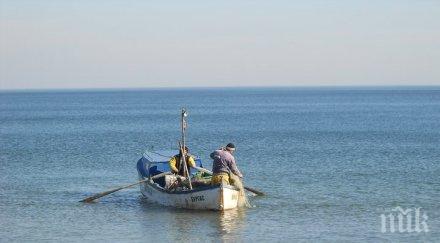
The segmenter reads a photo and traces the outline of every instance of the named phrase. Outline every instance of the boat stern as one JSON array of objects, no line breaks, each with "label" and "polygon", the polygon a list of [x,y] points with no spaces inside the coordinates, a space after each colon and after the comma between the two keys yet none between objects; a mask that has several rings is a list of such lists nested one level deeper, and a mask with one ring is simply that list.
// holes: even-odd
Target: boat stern
[{"label": "boat stern", "polygon": [[218,203],[219,207],[218,210],[226,210],[236,208],[238,205],[238,197],[239,191],[234,187],[230,185],[221,184],[219,190]]}]

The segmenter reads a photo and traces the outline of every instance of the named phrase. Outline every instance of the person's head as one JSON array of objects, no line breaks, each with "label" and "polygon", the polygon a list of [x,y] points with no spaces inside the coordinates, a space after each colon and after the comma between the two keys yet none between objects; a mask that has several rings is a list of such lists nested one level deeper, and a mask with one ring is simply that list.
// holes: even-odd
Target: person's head
[{"label": "person's head", "polygon": [[[189,149],[186,145],[184,148],[184,151],[186,154],[189,153]],[[183,151],[179,151],[180,156],[182,152]]]},{"label": "person's head", "polygon": [[231,153],[232,154],[234,153],[235,149],[236,149],[234,144],[232,143],[228,143],[225,148],[226,150],[227,151]]}]

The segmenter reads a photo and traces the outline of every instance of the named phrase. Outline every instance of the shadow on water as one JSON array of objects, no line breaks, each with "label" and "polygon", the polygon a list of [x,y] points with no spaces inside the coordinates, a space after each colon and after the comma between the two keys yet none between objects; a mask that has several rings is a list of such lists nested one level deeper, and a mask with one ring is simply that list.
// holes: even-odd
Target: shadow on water
[{"label": "shadow on water", "polygon": [[[236,240],[240,240],[242,234],[245,229],[246,223],[246,216],[247,208],[241,208],[224,211],[199,210],[183,209],[163,206],[149,202],[145,198],[140,198],[142,210],[149,219],[155,214],[154,220],[157,224],[166,223],[163,226],[168,236],[167,240],[189,240],[193,241],[220,240],[225,241]],[[146,226],[151,228],[151,221]]]}]

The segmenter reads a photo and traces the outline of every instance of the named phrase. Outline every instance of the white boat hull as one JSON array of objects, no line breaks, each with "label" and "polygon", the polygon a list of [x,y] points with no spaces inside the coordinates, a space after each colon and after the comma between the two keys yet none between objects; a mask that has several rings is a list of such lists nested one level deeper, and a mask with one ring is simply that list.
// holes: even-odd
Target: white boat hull
[{"label": "white boat hull", "polygon": [[139,185],[141,192],[148,200],[165,206],[169,206],[181,208],[192,209],[215,210],[226,210],[236,208],[238,204],[238,197],[239,191],[235,187],[228,185],[209,186],[209,187],[199,189],[195,189],[191,191],[175,192],[170,192],[165,190],[156,184],[148,181]]}]

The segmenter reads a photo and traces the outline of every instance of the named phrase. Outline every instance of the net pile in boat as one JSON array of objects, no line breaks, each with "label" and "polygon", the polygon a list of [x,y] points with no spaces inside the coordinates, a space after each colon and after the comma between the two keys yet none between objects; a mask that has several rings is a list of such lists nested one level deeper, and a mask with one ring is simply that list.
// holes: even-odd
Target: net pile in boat
[{"label": "net pile in boat", "polygon": [[240,178],[234,174],[230,172],[230,176],[232,180],[232,185],[238,188],[239,189],[238,202],[238,207],[251,207],[251,204],[250,204],[246,194],[245,191],[243,184]]}]

